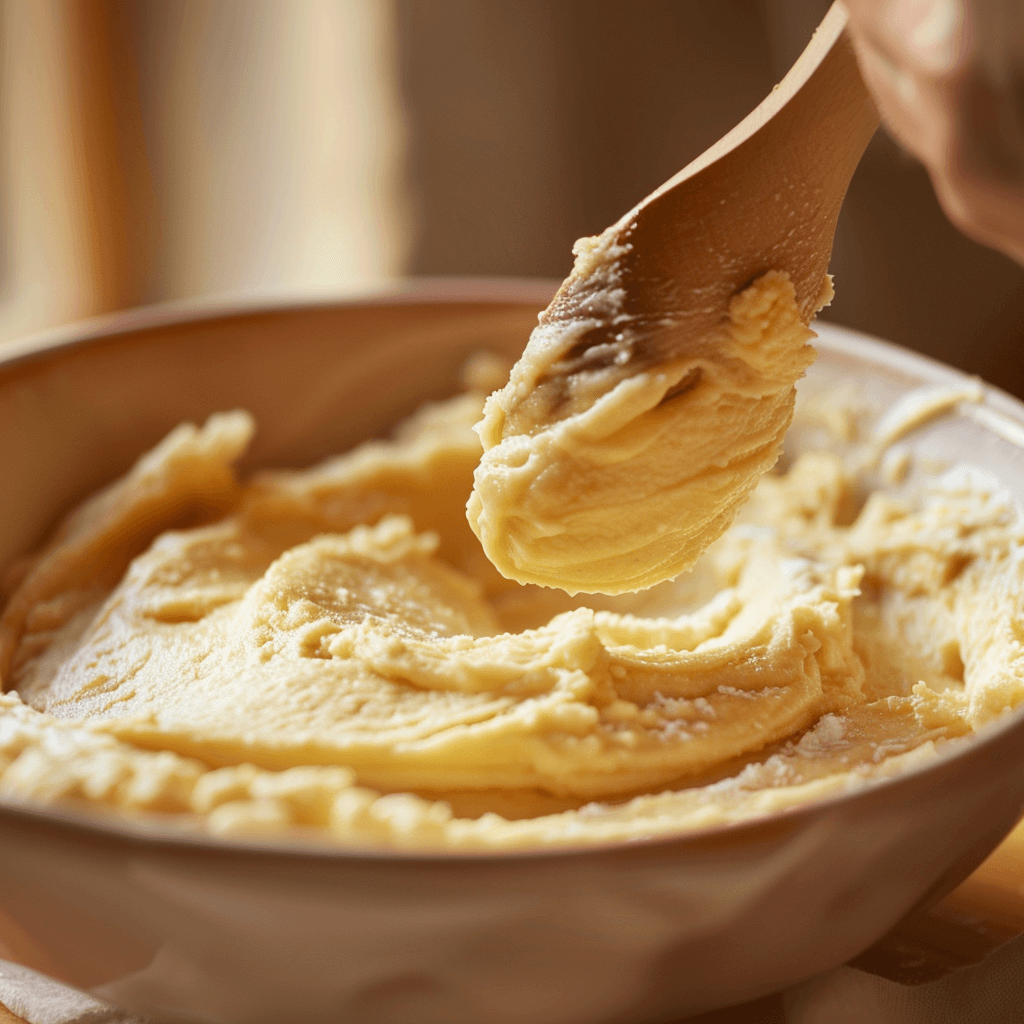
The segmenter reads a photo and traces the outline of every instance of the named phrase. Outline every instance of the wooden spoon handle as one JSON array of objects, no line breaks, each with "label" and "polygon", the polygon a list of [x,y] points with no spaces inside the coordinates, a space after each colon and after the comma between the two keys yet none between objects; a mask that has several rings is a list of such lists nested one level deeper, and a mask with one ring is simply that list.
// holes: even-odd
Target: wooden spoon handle
[{"label": "wooden spoon handle", "polygon": [[[846,28],[847,13],[840,3],[834,3],[800,58],[773,92],[733,130],[613,225],[617,244],[628,247],[617,268],[625,295],[624,313],[639,327],[671,321],[671,332],[681,338],[695,338],[719,322],[731,296],[771,268],[788,272],[796,287],[798,303],[806,322],[815,313],[829,259],[839,210],[856,166],[880,119],[862,78]],[[573,319],[586,299],[571,276],[544,315],[550,321]]]}]

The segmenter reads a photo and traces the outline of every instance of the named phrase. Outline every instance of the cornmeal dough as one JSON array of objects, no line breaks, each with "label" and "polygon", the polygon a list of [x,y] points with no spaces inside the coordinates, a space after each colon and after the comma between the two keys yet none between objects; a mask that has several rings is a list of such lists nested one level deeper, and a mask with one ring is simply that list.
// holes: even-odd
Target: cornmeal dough
[{"label": "cornmeal dough", "polygon": [[1024,525],[999,484],[967,469],[936,476],[905,501],[877,492],[864,502],[838,455],[814,451],[762,480],[738,518],[690,573],[640,594],[582,601],[555,590],[509,582],[487,562],[462,513],[482,447],[473,429],[485,405],[482,390],[424,408],[394,433],[306,471],[264,472],[240,484],[231,469],[255,427],[242,411],[179,428],[123,478],[81,507],[17,576],[0,624],[0,798],[75,804],[161,818],[221,835],[312,835],[346,844],[439,849],[490,849],[592,843],[676,833],[766,814],[856,787],[926,761],[1019,704],[1024,693]]},{"label": "cornmeal dough", "polygon": [[[646,341],[625,325],[614,342],[583,348],[594,323],[601,319],[615,323],[614,303],[572,326],[540,324],[505,386],[488,399],[478,429],[484,448],[468,507],[469,520],[492,563],[508,578],[578,592],[617,594],[649,587],[690,569],[707,546],[723,533],[761,476],[774,465],[793,414],[796,382],[813,359],[812,332],[801,320],[792,283],[784,273],[770,272],[733,298],[725,322],[670,357],[648,353]],[[579,250],[575,275],[596,278],[614,265],[596,238]],[[831,283],[825,282],[818,308],[832,299]]]}]

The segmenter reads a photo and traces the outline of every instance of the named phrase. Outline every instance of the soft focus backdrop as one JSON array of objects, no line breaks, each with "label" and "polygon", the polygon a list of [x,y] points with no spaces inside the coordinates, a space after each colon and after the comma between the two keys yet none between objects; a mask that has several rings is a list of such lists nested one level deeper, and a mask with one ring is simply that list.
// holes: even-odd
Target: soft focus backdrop
[{"label": "soft focus backdrop", "polygon": [[[516,275],[562,278],[570,269],[572,240],[603,229],[742,118],[786,72],[829,4],[820,0],[333,0],[0,0],[0,342],[47,326],[145,303],[208,297],[353,293],[408,275]],[[1024,269],[960,236],[942,217],[924,172],[881,133],[870,147],[850,189],[833,256],[837,297],[827,317],[950,361],[1024,397]]]}]

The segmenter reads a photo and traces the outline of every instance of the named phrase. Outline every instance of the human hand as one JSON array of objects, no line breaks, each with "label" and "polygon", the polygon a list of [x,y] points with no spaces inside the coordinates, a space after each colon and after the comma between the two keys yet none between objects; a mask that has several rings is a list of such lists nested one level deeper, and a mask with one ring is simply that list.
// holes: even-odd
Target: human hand
[{"label": "human hand", "polygon": [[1024,266],[1024,0],[844,0],[850,16],[850,27],[862,72],[890,132],[927,167],[941,205],[954,224],[971,237],[1005,253]]}]

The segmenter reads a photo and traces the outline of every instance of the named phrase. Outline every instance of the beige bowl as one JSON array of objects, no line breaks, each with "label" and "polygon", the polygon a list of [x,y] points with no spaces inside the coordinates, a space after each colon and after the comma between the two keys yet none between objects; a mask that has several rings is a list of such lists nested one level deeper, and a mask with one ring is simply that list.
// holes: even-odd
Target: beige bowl
[{"label": "beige bowl", "polygon": [[[78,811],[28,808],[0,800],[0,941],[40,969],[158,1021],[260,1024],[339,1022],[539,1024],[660,1021],[761,995],[843,962],[867,947],[920,901],[941,895],[968,874],[1015,823],[1024,804],[1023,717],[1010,717],[960,754],[864,790],[764,820],[693,835],[561,852],[437,856],[348,852],[334,848],[208,840],[156,825],[134,826]],[[543,286],[500,284],[429,285],[369,301],[214,312],[156,311],[132,314],[22,345],[0,363],[0,566],[31,547],[73,503],[120,472],[179,421],[239,406],[253,411],[260,427],[250,464],[302,465],[384,430],[425,398],[452,393],[463,357],[485,345],[517,354],[551,291]],[[963,387],[962,374],[889,346],[822,324],[819,358],[803,387],[806,394],[844,390],[872,395],[879,412],[919,386]],[[1024,406],[991,388],[981,408],[956,411],[914,432],[907,445],[922,454],[977,464],[998,474],[1024,505]]]}]

